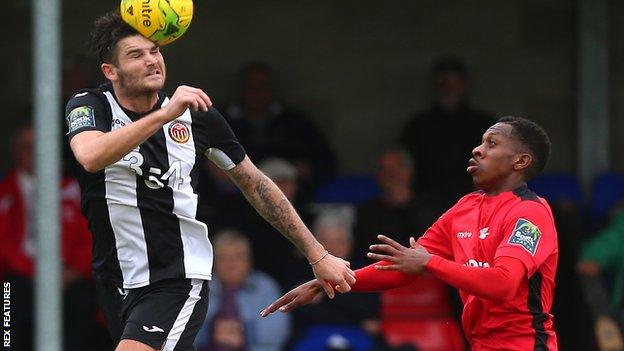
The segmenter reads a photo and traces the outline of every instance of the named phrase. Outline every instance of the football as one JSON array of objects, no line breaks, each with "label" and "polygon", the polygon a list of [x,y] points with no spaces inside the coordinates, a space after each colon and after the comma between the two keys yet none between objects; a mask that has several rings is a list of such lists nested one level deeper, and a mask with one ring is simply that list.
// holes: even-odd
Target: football
[{"label": "football", "polygon": [[161,46],[168,44],[179,38],[185,33],[190,25],[193,15],[193,4],[192,0],[122,0],[120,4],[120,13],[123,20],[145,37]]}]

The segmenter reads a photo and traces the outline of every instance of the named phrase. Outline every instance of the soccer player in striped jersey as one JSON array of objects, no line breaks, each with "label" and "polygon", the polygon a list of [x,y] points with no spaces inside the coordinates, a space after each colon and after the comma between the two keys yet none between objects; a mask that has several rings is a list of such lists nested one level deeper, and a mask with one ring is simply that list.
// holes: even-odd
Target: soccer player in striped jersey
[{"label": "soccer player in striped jersey", "polygon": [[259,171],[249,159],[229,126],[202,89],[181,85],[170,98],[161,91],[165,82],[166,68],[159,47],[139,34],[122,21],[118,13],[110,13],[96,20],[92,36],[93,49],[101,61],[101,71],[109,82],[96,89],[87,89],[77,92],[66,105],[66,118],[71,148],[82,169],[79,179],[82,189],[82,208],[94,236],[93,267],[110,332],[118,345],[116,351],[193,350],[192,344],[206,314],[209,281],[211,277],[213,254],[206,225],[196,220],[198,175],[201,159],[204,155],[226,172],[260,214],[295,245],[310,261],[315,276],[324,281],[328,294],[333,297],[333,285],[341,292],[347,292],[355,280],[347,262],[329,254],[308,230],[286,198],[271,180]]},{"label": "soccer player in striped jersey", "polygon": [[[486,131],[480,145],[474,148],[467,170],[476,186],[481,190],[464,196],[432,225],[417,241],[411,237],[408,248],[385,236],[379,235],[381,243],[370,246],[368,256],[378,262],[356,271],[356,281],[352,291],[376,291],[394,288],[418,282],[417,275],[425,271],[459,289],[464,306],[462,317],[464,331],[473,351],[528,351],[557,350],[557,340],[550,311],[553,300],[558,254],[557,234],[551,210],[547,202],[528,189],[526,182],[544,168],[550,152],[550,142],[544,130],[533,122],[518,117],[504,117]],[[265,316],[277,310],[288,311],[310,302],[321,290],[321,285],[313,280],[292,290],[260,313]]]}]

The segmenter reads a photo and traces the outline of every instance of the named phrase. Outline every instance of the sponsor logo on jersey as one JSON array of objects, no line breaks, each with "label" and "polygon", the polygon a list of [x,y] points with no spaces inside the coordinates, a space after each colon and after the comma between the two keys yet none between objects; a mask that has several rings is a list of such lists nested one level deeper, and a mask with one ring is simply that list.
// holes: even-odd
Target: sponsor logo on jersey
[{"label": "sponsor logo on jersey", "polygon": [[465,264],[464,262],[464,266],[467,266],[481,268],[486,268],[490,267],[489,263],[488,262],[484,262],[478,261],[474,259],[469,259]]},{"label": "sponsor logo on jersey", "polygon": [[519,218],[515,226],[509,239],[509,243],[522,246],[534,256],[541,236],[541,232],[537,226],[531,222],[523,218]]},{"label": "sponsor logo on jersey", "polygon": [[489,227],[485,227],[480,230],[479,239],[486,239],[489,234]]},{"label": "sponsor logo on jersey", "polygon": [[170,138],[178,143],[185,143],[189,140],[190,136],[190,133],[188,127],[182,123],[178,122],[173,122],[175,123],[170,124],[168,131]]},{"label": "sponsor logo on jersey", "polygon": [[86,127],[94,127],[96,126],[95,122],[94,111],[91,106],[81,106],[73,109],[66,117],[69,133],[73,132]]},{"label": "sponsor logo on jersey", "polygon": [[114,118],[111,123],[111,129],[116,129],[116,126],[122,127],[126,125],[123,121],[117,118]]},{"label": "sponsor logo on jersey", "polygon": [[457,238],[460,239],[468,238],[472,237],[472,232],[466,231],[461,231],[456,234]]}]

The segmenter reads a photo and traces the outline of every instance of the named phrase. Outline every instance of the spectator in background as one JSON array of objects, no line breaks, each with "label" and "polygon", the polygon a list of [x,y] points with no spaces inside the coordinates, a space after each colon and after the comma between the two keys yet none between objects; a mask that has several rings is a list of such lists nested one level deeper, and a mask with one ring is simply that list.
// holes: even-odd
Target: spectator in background
[{"label": "spectator in background", "polygon": [[463,172],[466,158],[469,157],[474,146],[479,143],[482,132],[495,123],[494,117],[471,106],[467,96],[468,77],[464,64],[458,58],[443,58],[434,62],[431,71],[431,85],[434,101],[428,110],[419,113],[408,121],[400,138],[403,145],[414,156],[417,167],[416,184],[418,188],[431,190],[441,202],[440,209],[447,208],[462,195],[474,189],[471,179]]},{"label": "spectator in background", "polygon": [[[252,212],[253,216],[248,226],[255,231],[251,239],[254,246],[255,257],[258,257],[258,267],[264,267],[271,274],[279,280],[282,287],[290,288],[287,282],[290,278],[289,273],[292,267],[304,261],[303,269],[306,275],[309,270],[308,262],[288,241],[278,236],[274,228],[264,221],[256,214]],[[262,161],[259,165],[259,169],[275,183],[294,206],[304,223],[311,224],[313,216],[309,205],[300,193],[298,170],[293,164],[284,159],[272,157]],[[279,258],[272,254],[277,246],[283,253]]]},{"label": "spectator in background", "polygon": [[[379,293],[368,293],[366,294],[337,294],[333,300],[320,296],[315,303],[293,312],[297,332],[303,334],[307,329],[316,325],[327,325],[352,326],[360,327],[374,338],[380,334],[379,317]],[[313,232],[319,242],[333,255],[349,261],[355,266],[359,266],[365,263],[352,260],[354,251],[352,225],[347,217],[335,214],[327,213],[318,216],[312,227]],[[296,285],[310,278],[309,276],[301,277],[293,280],[290,286]],[[290,276],[295,278],[295,274]]]},{"label": "spectator in background", "polygon": [[[582,248],[577,268],[582,280],[587,302],[594,316],[595,324],[596,339],[601,351],[624,350],[624,344],[621,332],[624,324],[624,246],[624,211],[621,211],[606,228],[602,230],[593,238],[584,244]],[[602,281],[602,273],[610,273],[613,278],[610,294]]]},{"label": "spectator in background", "polygon": [[[376,161],[376,177],[380,190],[380,196],[359,206],[357,210],[356,231],[356,252],[367,252],[370,245],[376,244],[378,234],[391,233],[398,242],[408,245],[410,237],[419,238],[442,213],[436,213],[436,206],[432,206],[432,196],[426,194],[422,191],[417,192],[412,188],[414,170],[420,168],[414,165],[413,157],[405,150],[399,147],[389,147],[381,152]],[[382,319],[388,322],[416,320],[420,322],[430,320],[430,330],[437,330],[449,340],[462,339],[459,328],[440,328],[438,322],[446,318],[447,322],[457,324],[458,317],[461,313],[461,302],[457,293],[442,281],[430,275],[422,275],[417,283],[403,288],[381,292]],[[354,267],[365,264],[351,261]],[[448,346],[441,342],[434,347],[444,347]],[[398,311],[396,306],[402,306]]]},{"label": "spectator in background", "polygon": [[381,192],[378,197],[358,207],[355,234],[356,252],[366,252],[369,246],[377,241],[377,235],[381,233],[391,233],[396,237],[397,241],[406,244],[411,236],[423,234],[428,227],[441,213],[436,213],[430,196],[426,196],[421,192],[417,193],[412,187],[414,170],[415,168],[413,158],[404,149],[396,147],[390,147],[381,152],[376,161],[376,179]]},{"label": "spectator in background", "polygon": [[299,111],[285,107],[274,97],[271,68],[265,63],[261,62],[252,62],[244,68],[240,91],[240,101],[226,109],[226,118],[250,157],[258,162],[273,156],[284,158],[295,165],[298,171],[300,182],[306,192],[311,191],[313,186],[333,175],[336,167],[334,155],[325,137],[311,121]]},{"label": "spectator in background", "polygon": [[[304,271],[297,274],[307,274],[310,269],[307,260],[274,228],[260,216],[257,212],[245,199],[238,189],[223,172],[214,166],[206,165],[204,172],[213,180],[200,188],[201,197],[211,200],[200,202],[200,212],[203,219],[212,224],[216,231],[227,228],[235,228],[248,235],[251,244],[255,267],[259,270],[269,274],[278,280],[283,288],[292,288],[288,284],[291,280],[289,274],[293,272],[293,266],[301,267],[300,260],[306,264],[302,267]],[[298,172],[294,165],[284,159],[273,157],[265,159],[257,167],[276,184],[296,209],[302,220],[307,224],[311,223],[312,214],[308,205],[300,196],[298,181]],[[282,253],[276,256],[276,250]],[[306,275],[306,280],[312,276]]]},{"label": "spectator in background", "polygon": [[[11,283],[12,327],[12,351],[32,350],[33,308],[33,287],[34,261],[37,255],[37,235],[34,218],[34,207],[37,200],[35,192],[34,159],[34,131],[29,125],[17,130],[11,144],[11,149],[14,165],[8,175],[0,183],[0,259],[0,274],[3,280]],[[61,188],[61,234],[62,284],[65,303],[64,317],[65,321],[65,350],[89,350],[93,330],[96,304],[91,279],[91,237],[87,227],[87,223],[80,211],[80,188],[74,179],[63,178]]]},{"label": "spectator in background", "polygon": [[283,314],[274,316],[266,320],[261,320],[259,312],[265,305],[278,297],[281,293],[276,281],[264,273],[253,269],[250,241],[242,234],[232,230],[226,230],[217,234],[214,244],[215,250],[215,275],[210,283],[209,304],[206,320],[197,337],[196,342],[198,351],[232,351],[236,350],[259,351],[280,351],[290,334],[290,316]]}]

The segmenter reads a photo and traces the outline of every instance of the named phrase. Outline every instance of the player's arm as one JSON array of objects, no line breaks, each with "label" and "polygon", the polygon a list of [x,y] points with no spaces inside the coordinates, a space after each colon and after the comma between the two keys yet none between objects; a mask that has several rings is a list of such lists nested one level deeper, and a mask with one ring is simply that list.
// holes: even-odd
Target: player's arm
[{"label": "player's arm", "polygon": [[438,256],[432,256],[426,265],[427,271],[450,285],[467,293],[478,297],[498,302],[503,302],[512,298],[516,293],[526,273],[526,269],[522,261],[511,257],[500,257],[495,260],[494,267],[489,267],[485,268],[479,267],[465,266],[455,262],[444,259]]},{"label": "player's arm", "polygon": [[[402,287],[411,284],[418,276],[395,271],[381,271],[376,268],[381,265],[388,265],[391,263],[385,262],[378,262],[359,269],[355,271],[356,282],[352,287],[352,292],[374,292],[392,289]],[[318,279],[314,279],[296,287],[272,303],[261,311],[261,316],[264,317],[278,310],[282,312],[288,312],[308,304],[316,299],[316,297],[323,292],[323,287],[321,283]]]},{"label": "player's arm", "polygon": [[[149,114],[135,122],[110,132],[103,132],[99,130],[86,130],[74,135],[71,139],[70,146],[78,162],[89,172],[96,172],[116,162],[146,140],[157,131],[166,123],[178,117],[188,108],[200,109],[206,112],[211,105],[209,97],[200,89],[180,85],[166,106]],[[71,133],[71,112],[68,121]],[[95,119],[96,115],[89,117]]]},{"label": "player's arm", "polygon": [[416,242],[414,238],[410,238],[410,247],[405,247],[384,235],[378,235],[381,244],[371,245],[368,257],[389,262],[388,264],[374,266],[377,270],[393,272],[413,276],[426,270],[430,273],[454,287],[483,298],[496,301],[503,301],[512,297],[516,291],[526,273],[523,263],[519,260],[511,257],[498,257],[493,268],[481,268],[466,266],[457,263],[429,253],[424,247]]},{"label": "player's arm", "polygon": [[[350,285],[355,283],[355,274],[344,260],[327,253],[325,249],[314,237],[302,221],[294,208],[278,187],[251,162],[247,156],[245,159],[233,168],[226,172],[261,216],[287,238],[305,255],[309,262],[314,263],[312,267],[316,277],[333,285],[337,285],[335,289],[341,292],[346,292],[350,290]],[[329,296],[333,297],[333,287],[326,284],[324,287]]]}]

